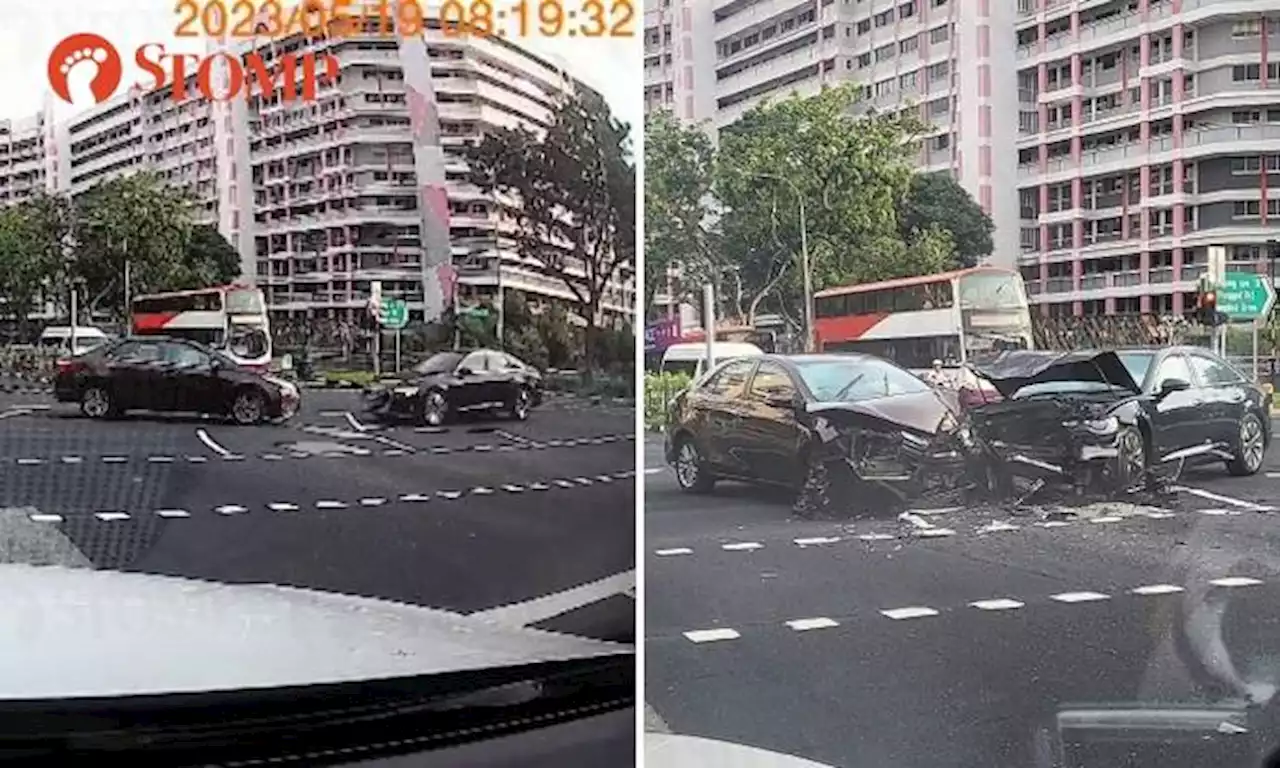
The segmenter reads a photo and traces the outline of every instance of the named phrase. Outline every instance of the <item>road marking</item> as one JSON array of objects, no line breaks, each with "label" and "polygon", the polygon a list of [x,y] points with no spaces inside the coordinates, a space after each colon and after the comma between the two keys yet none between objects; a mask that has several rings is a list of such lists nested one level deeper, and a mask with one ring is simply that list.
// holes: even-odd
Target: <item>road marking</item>
[{"label": "road marking", "polygon": [[344,509],[348,506],[346,502],[335,500],[320,500],[315,502],[315,507],[318,509]]},{"label": "road marking", "polygon": [[726,551],[751,551],[763,548],[763,544],[756,542],[738,542],[736,543],[731,543],[723,544],[721,548]]},{"label": "road marking", "polygon": [[1064,521],[1058,521],[1044,521],[1036,523],[1038,526],[1046,528],[1057,528],[1069,526],[1071,523]]},{"label": "road marking", "polygon": [[129,459],[125,456],[103,456],[100,460],[104,463],[126,463]]},{"label": "road marking", "polygon": [[472,446],[471,450],[475,452],[488,452],[492,451],[492,446],[488,444],[477,444],[479,445]]},{"label": "road marking", "polygon": [[270,453],[265,453],[261,455],[262,460],[272,461],[276,461],[283,460],[284,456],[280,454]]},{"label": "road marking", "polygon": [[196,435],[201,442],[220,456],[224,458],[232,455],[231,451],[221,445],[212,438],[206,430],[199,427],[196,431]]},{"label": "road marking", "polygon": [[437,495],[443,498],[451,500],[459,499],[462,495],[462,491],[449,490],[445,491],[438,491]]},{"label": "road marking", "polygon": [[1265,512],[1275,511],[1274,507],[1264,505],[1211,492],[1203,489],[1184,486],[1171,486],[1171,490],[1186,492],[1206,499],[1252,511]]},{"label": "road marking", "polygon": [[839,626],[839,623],[827,617],[816,617],[818,618],[803,619],[788,621],[785,624],[797,632],[830,628]]},{"label": "road marking", "polygon": [[274,502],[267,505],[271,511],[280,512],[297,511],[299,510],[299,506],[295,504],[287,502]]},{"label": "road marking", "polygon": [[813,537],[809,538],[798,538],[793,540],[795,544],[802,547],[837,543],[841,541],[840,537]]},{"label": "road marking", "polygon": [[692,549],[685,547],[679,547],[675,548],[671,548],[655,550],[654,555],[662,557],[671,556],[688,555],[693,553]]},{"label": "road marking", "polygon": [[28,516],[32,522],[45,523],[53,523],[62,522],[64,519],[62,515],[49,513],[35,513]]},{"label": "road marking", "polygon": [[575,487],[573,482],[567,480],[559,479],[554,481],[557,486],[564,488],[571,488]]},{"label": "road marking", "polygon": [[545,483],[541,482],[535,482],[530,484],[529,484],[528,488],[531,490],[540,491],[549,490],[550,486]]},{"label": "road marking", "polygon": [[369,497],[360,499],[360,505],[367,507],[375,507],[385,505],[389,501],[385,498],[379,497]]},{"label": "road marking", "polygon": [[860,534],[857,538],[864,541],[878,541],[893,540],[897,538],[896,536],[890,534],[880,533],[870,533],[866,534]]},{"label": "road marking", "polygon": [[347,411],[343,412],[343,416],[349,425],[354,429],[360,432],[367,432],[370,428],[357,420],[353,414]]},{"label": "road marking", "polygon": [[471,489],[470,493],[473,495],[490,495],[494,493],[493,489],[486,487],[476,487]]},{"label": "road marking", "polygon": [[994,520],[979,528],[975,531],[980,534],[984,533],[1003,532],[1020,530],[1020,526],[1006,522]]},{"label": "road marking", "polygon": [[1109,516],[1101,516],[1090,519],[1090,522],[1097,524],[1102,524],[1119,522],[1123,521],[1124,518],[1120,516],[1111,515]]},{"label": "road marking", "polygon": [[41,465],[44,463],[43,459],[33,458],[19,458],[16,462],[20,465],[32,466],[37,465]]},{"label": "road marking", "polygon": [[192,515],[186,510],[180,509],[160,509],[155,512],[156,515],[162,518],[188,518]]},{"label": "road marking", "polygon": [[1145,596],[1153,596],[1180,593],[1184,591],[1183,587],[1170,584],[1155,584],[1135,588],[1129,591],[1133,594]]},{"label": "road marking", "polygon": [[62,463],[67,464],[79,464],[83,462],[83,458],[79,456],[63,456],[61,459]]},{"label": "road marking", "polygon": [[913,535],[917,537],[927,538],[942,537],[947,537],[956,535],[956,531],[952,529],[942,528],[932,528],[914,530]]},{"label": "road marking", "polygon": [[643,473],[647,476],[661,474],[667,470],[664,468],[646,468]]},{"label": "road marking", "polygon": [[224,505],[216,508],[215,511],[220,514],[227,515],[241,514],[249,511],[246,507],[239,505]]},{"label": "road marking", "polygon": [[1160,512],[1149,512],[1143,513],[1148,519],[1168,519],[1176,517],[1176,513],[1164,511]]},{"label": "road marking", "polygon": [[402,451],[408,453],[413,453],[417,451],[414,447],[382,435],[374,435],[372,439],[381,444],[386,445],[398,451]]},{"label": "road marking", "polygon": [[516,493],[522,492],[525,490],[522,486],[513,484],[506,484],[500,487],[504,490],[509,492]]},{"label": "road marking", "polygon": [[32,415],[32,411],[29,409],[19,409],[17,410],[11,410],[1,413],[0,414],[0,419],[10,418],[12,417],[28,415]]},{"label": "road marking", "polygon": [[692,642],[697,644],[739,639],[742,636],[736,630],[727,628],[718,629],[699,630],[684,632],[683,635]]},{"label": "road marking", "polygon": [[1211,509],[1201,509],[1196,511],[1200,514],[1208,516],[1233,516],[1240,515],[1241,511],[1218,508],[1213,508]]},{"label": "road marking", "polygon": [[207,457],[201,456],[187,456],[186,459],[189,463],[207,463],[208,460]]},{"label": "road marking", "polygon": [[495,434],[500,437],[521,444],[528,445],[532,443],[532,441],[526,438],[504,430],[497,430]]},{"label": "road marking", "polygon": [[1050,596],[1050,599],[1060,602],[1071,604],[1083,602],[1106,600],[1111,596],[1102,593],[1086,591],[1077,592],[1061,593]]},{"label": "road marking", "polygon": [[1214,586],[1225,587],[1240,587],[1261,585],[1263,581],[1249,577],[1238,577],[1227,577],[1211,580],[1209,583]]},{"label": "road marking", "polygon": [[383,451],[383,456],[392,457],[396,457],[408,455],[409,452],[404,450],[394,449],[388,449]]},{"label": "road marking", "polygon": [[399,500],[403,502],[411,502],[418,503],[430,501],[432,497],[428,494],[414,493],[404,494],[399,497]]},{"label": "road marking", "polygon": [[934,528],[933,524],[925,520],[919,515],[909,511],[901,513],[898,517],[899,520],[909,522],[919,529],[925,529]]},{"label": "road marking", "polygon": [[630,570],[572,588],[533,599],[469,614],[468,617],[510,626],[527,627],[622,593],[635,586],[635,570]]},{"label": "road marking", "polygon": [[126,520],[130,518],[130,514],[123,512],[97,512],[94,516],[101,521],[108,522]]},{"label": "road marking", "polygon": [[175,461],[174,457],[168,456],[148,456],[148,462],[153,463],[171,463]]},{"label": "road marking", "polygon": [[1025,603],[1015,600],[1007,598],[997,598],[993,599],[981,600],[970,603],[969,605],[980,610],[991,611],[1012,610],[1024,607]]},{"label": "road marking", "polygon": [[900,620],[929,617],[939,615],[939,611],[928,607],[918,606],[913,606],[894,609],[880,610],[881,614],[891,619]]},{"label": "road marking", "polygon": [[585,477],[577,477],[573,478],[574,482],[584,486],[592,484],[594,482],[590,479]]}]

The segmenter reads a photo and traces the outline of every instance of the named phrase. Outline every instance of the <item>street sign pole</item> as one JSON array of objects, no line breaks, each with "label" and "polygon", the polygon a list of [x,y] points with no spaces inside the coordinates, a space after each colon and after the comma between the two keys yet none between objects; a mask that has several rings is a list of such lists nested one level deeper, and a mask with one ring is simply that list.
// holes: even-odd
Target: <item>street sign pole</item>
[{"label": "street sign pole", "polygon": [[395,371],[398,375],[401,371],[402,366],[401,343],[402,329],[398,328],[395,331],[394,343],[395,341]]}]

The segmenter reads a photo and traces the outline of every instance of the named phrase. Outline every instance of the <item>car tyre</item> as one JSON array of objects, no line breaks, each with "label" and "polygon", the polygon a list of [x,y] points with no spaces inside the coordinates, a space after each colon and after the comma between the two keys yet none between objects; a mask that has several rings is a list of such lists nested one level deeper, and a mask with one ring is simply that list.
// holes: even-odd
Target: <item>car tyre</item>
[{"label": "car tyre", "polygon": [[1263,423],[1255,413],[1247,412],[1242,418],[1236,434],[1233,450],[1233,458],[1226,463],[1229,473],[1235,476],[1250,476],[1258,473],[1265,462],[1265,455],[1267,447]]},{"label": "car tyre", "polygon": [[103,386],[94,385],[86,389],[81,398],[80,407],[82,414],[89,418],[96,419],[104,419],[119,416],[120,412],[109,389]]},{"label": "car tyre", "polygon": [[716,479],[707,469],[693,438],[687,436],[679,439],[676,445],[674,467],[677,483],[683,492],[695,494],[707,494],[714,490]]},{"label": "car tyre", "polygon": [[1149,466],[1149,453],[1146,439],[1138,426],[1122,426],[1116,438],[1118,454],[1109,468],[1111,477],[1116,488],[1123,490],[1132,489],[1144,484]]},{"label": "car tyre", "polygon": [[418,420],[421,425],[431,427],[440,427],[448,417],[449,410],[447,401],[443,393],[438,390],[432,390],[424,395],[419,409]]},{"label": "car tyre", "polygon": [[242,389],[236,395],[231,406],[231,415],[234,422],[242,426],[250,426],[258,424],[264,421],[266,416],[266,406],[265,399],[261,393],[252,389]]}]

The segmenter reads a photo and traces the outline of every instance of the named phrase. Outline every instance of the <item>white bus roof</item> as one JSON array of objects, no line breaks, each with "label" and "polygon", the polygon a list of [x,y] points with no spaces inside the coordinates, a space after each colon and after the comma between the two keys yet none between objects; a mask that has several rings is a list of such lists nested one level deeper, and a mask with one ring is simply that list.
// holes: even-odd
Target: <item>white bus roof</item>
[{"label": "white bus roof", "polygon": [[[71,328],[68,326],[49,326],[44,329],[41,334],[41,339],[66,339],[71,337]],[[99,328],[91,326],[77,326],[75,330],[75,335],[79,338],[106,338],[107,334]]]},{"label": "white bus roof", "polygon": [[[706,355],[706,342],[680,343],[668,346],[663,355],[663,361],[694,361],[703,359]],[[759,347],[753,344],[740,342],[716,342],[714,346],[715,354],[718,359],[733,357],[746,357],[763,355],[764,351]]]}]

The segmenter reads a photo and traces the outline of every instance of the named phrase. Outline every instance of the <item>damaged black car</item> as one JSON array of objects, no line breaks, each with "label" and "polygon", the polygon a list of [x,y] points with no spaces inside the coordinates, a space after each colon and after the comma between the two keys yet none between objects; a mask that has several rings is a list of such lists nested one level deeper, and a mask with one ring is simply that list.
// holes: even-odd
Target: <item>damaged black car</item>
[{"label": "damaged black car", "polygon": [[1222,461],[1233,475],[1253,475],[1261,468],[1271,437],[1268,396],[1227,362],[1207,350],[1191,347],[1173,348],[1060,352],[1020,351],[1006,353],[973,371],[998,390],[1003,400],[970,408],[967,414],[972,436],[989,458],[989,471],[996,485],[1005,490],[1019,480],[1034,480],[1036,488],[1048,485],[1069,485],[1079,493],[1113,493],[1149,488],[1156,480],[1176,477],[1187,464]]},{"label": "damaged black car", "polygon": [[881,507],[921,495],[961,490],[976,468],[970,466],[976,454],[965,447],[968,434],[959,421],[961,412],[955,393],[933,388],[914,374],[886,360],[862,354],[768,356],[726,363],[671,402],[665,452],[683,491],[708,493],[719,479],[737,480],[789,487],[798,492],[797,511],[817,516],[854,499],[862,506]]}]

